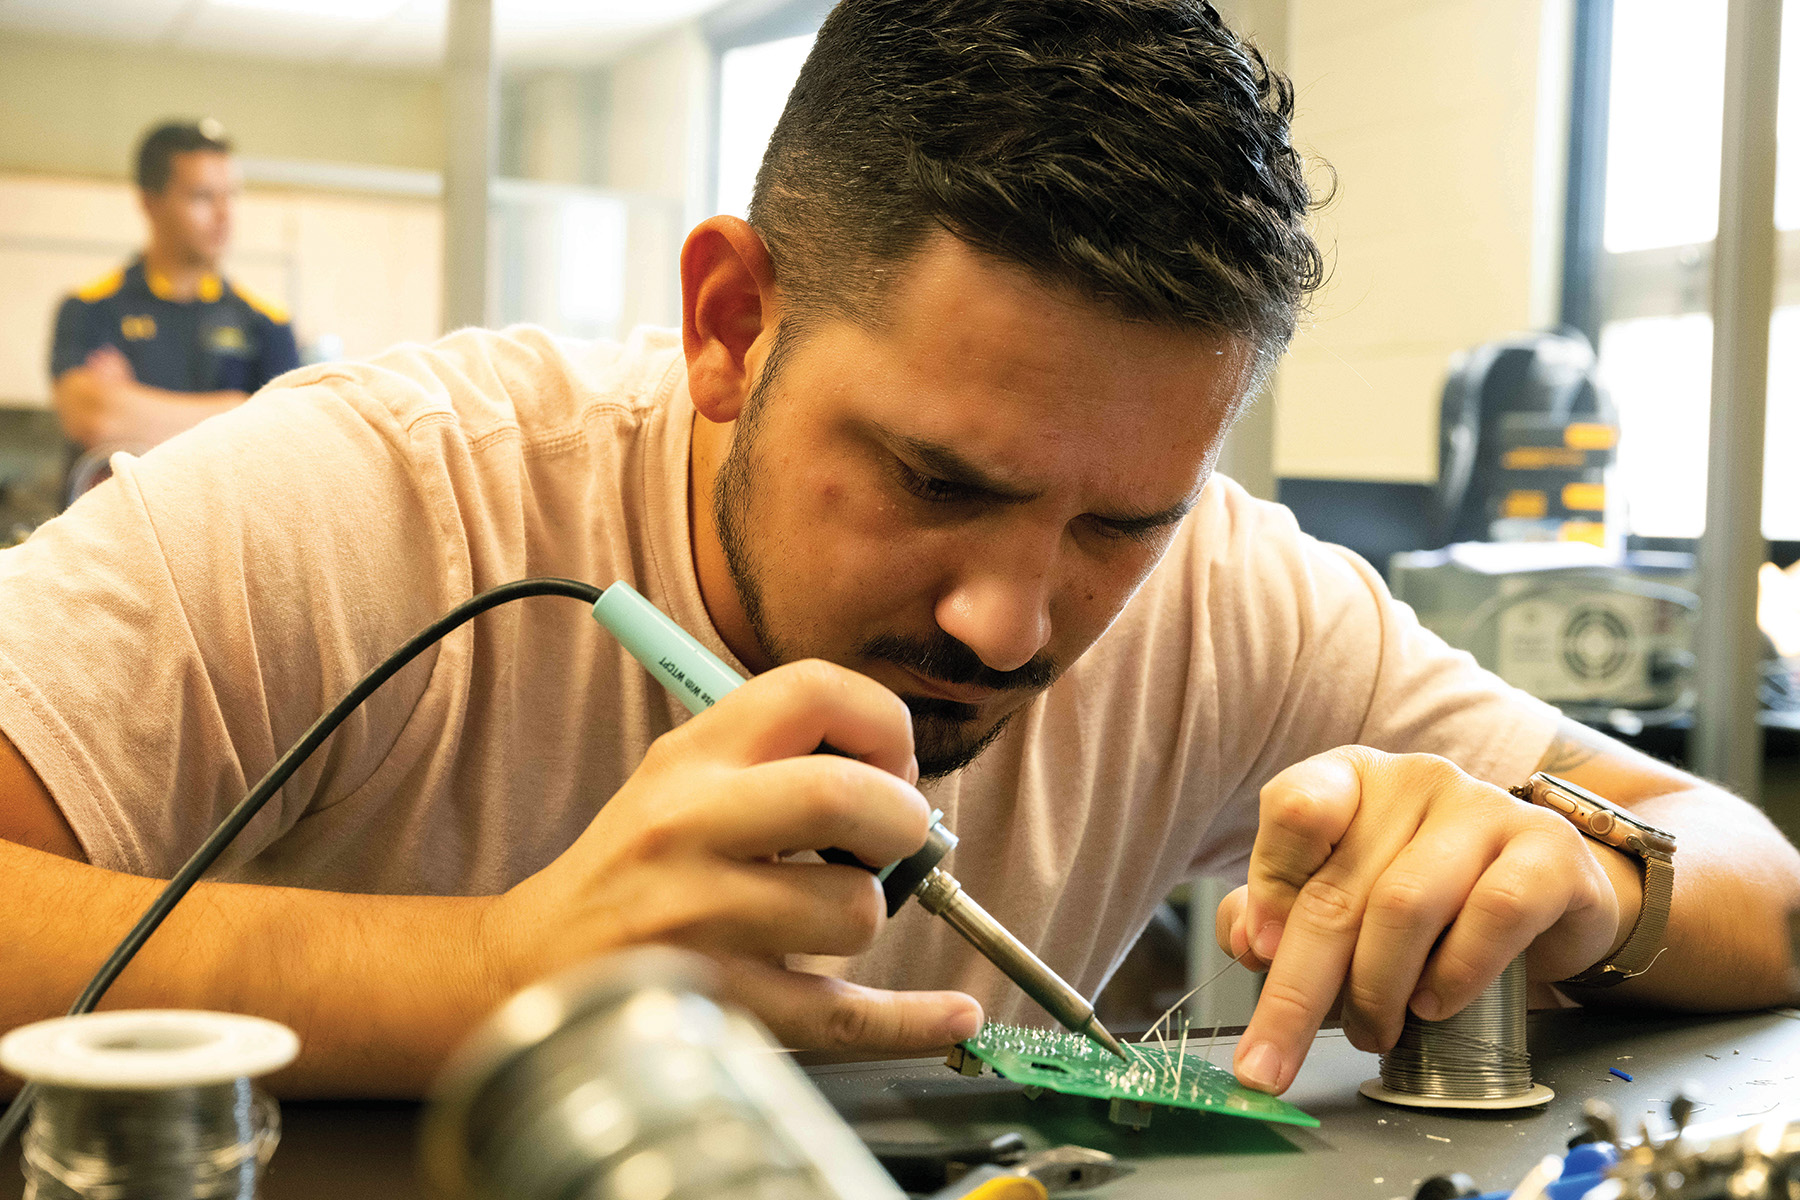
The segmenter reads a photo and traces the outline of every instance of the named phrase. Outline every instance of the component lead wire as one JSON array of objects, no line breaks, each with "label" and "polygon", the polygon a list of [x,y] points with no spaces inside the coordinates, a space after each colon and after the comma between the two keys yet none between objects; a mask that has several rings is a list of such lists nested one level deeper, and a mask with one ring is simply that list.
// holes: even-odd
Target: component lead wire
[{"label": "component lead wire", "polygon": [[1176,1093],[1179,1094],[1181,1081],[1182,1069],[1185,1063],[1186,1049],[1189,1033],[1189,1020],[1184,1012],[1180,1044],[1177,1052],[1175,1082]]}]

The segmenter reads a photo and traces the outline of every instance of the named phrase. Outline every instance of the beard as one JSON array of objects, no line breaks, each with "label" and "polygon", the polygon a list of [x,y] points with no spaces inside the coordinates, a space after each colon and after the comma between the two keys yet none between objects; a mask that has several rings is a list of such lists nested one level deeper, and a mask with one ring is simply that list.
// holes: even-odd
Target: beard
[{"label": "beard", "polygon": [[[713,518],[741,606],[756,638],[771,661],[784,664],[808,656],[782,643],[770,625],[764,596],[765,570],[749,535],[757,493],[759,426],[774,382],[790,347],[785,326],[778,334],[769,358],[751,391],[718,474],[712,496]],[[856,648],[859,658],[896,664],[925,678],[957,685],[974,685],[1001,690],[1042,691],[1061,674],[1053,660],[1040,655],[1019,668],[1002,672],[988,667],[970,647],[938,630],[931,638],[910,638],[892,634],[875,635]],[[901,695],[911,714],[921,783],[941,778],[973,762],[1002,733],[1012,713],[984,729],[978,724],[980,707],[944,698]]]},{"label": "beard", "polygon": [[[956,685],[975,685],[1003,690],[1039,692],[1046,688],[1061,674],[1054,662],[1041,656],[1012,671],[1001,672],[988,667],[968,646],[940,630],[925,640],[890,634],[877,635],[861,644],[857,651],[862,658],[893,663],[925,678]],[[984,731],[977,726],[978,706],[936,697],[901,695],[913,718],[915,746],[922,782],[941,778],[971,763],[998,738],[1014,714],[1008,714]]]}]

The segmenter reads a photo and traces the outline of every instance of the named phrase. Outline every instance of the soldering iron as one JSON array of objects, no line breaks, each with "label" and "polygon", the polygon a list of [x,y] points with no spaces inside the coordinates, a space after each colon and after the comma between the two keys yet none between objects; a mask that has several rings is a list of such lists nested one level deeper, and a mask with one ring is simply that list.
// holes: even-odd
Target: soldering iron
[{"label": "soldering iron", "polygon": [[[468,599],[420,631],[373,668],[301,735],[198,847],[128,931],[67,1011],[70,1016],[91,1012],[148,939],[249,822],[357,707],[415,658],[459,627],[499,605],[534,596],[564,596],[591,604],[594,616],[693,713],[707,707],[745,680],[625,583],[619,581],[603,591],[589,583],[559,578],[531,578],[498,585]],[[914,894],[1071,1031],[1088,1036],[1124,1060],[1124,1050],[1096,1017],[1091,1005],[961,889],[961,885],[938,865],[957,840],[935,815],[927,842],[919,852],[878,870],[891,916]],[[0,1147],[22,1124],[36,1096],[36,1086],[28,1083],[0,1115]],[[867,867],[848,853],[828,850],[821,853],[828,861]]]},{"label": "soldering iron", "polygon": [[[1100,1021],[1090,1003],[963,890],[961,884],[939,864],[958,841],[935,810],[926,843],[918,852],[875,871],[882,884],[890,917],[913,895],[927,911],[941,918],[1070,1031],[1087,1036],[1121,1059],[1129,1061],[1119,1043]],[[594,617],[691,712],[698,713],[745,682],[741,676],[626,583],[618,582],[608,587],[594,606]],[[848,852],[828,849],[820,852],[825,861],[867,867]]]}]

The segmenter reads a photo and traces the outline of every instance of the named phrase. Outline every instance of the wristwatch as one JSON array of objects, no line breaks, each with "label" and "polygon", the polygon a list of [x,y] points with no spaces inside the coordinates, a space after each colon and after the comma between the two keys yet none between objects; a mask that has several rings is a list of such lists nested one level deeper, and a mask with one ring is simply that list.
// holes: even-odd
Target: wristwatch
[{"label": "wristwatch", "polygon": [[1615,955],[1559,983],[1581,987],[1610,987],[1647,970],[1661,951],[1672,900],[1674,836],[1639,819],[1626,810],[1570,782],[1543,772],[1536,772],[1525,784],[1511,790],[1517,798],[1558,812],[1587,836],[1638,858],[1643,874],[1643,900],[1637,922]]}]

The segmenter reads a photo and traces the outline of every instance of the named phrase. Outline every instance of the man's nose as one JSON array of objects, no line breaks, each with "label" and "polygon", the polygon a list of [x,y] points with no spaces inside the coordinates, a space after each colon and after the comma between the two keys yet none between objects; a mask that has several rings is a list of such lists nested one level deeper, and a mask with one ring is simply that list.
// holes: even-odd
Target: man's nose
[{"label": "man's nose", "polygon": [[997,671],[1012,671],[1027,664],[1050,640],[1052,624],[1050,614],[1050,574],[1046,564],[1030,564],[1007,570],[990,566],[972,569],[939,599],[935,615],[939,628],[974,651],[986,666]]}]

